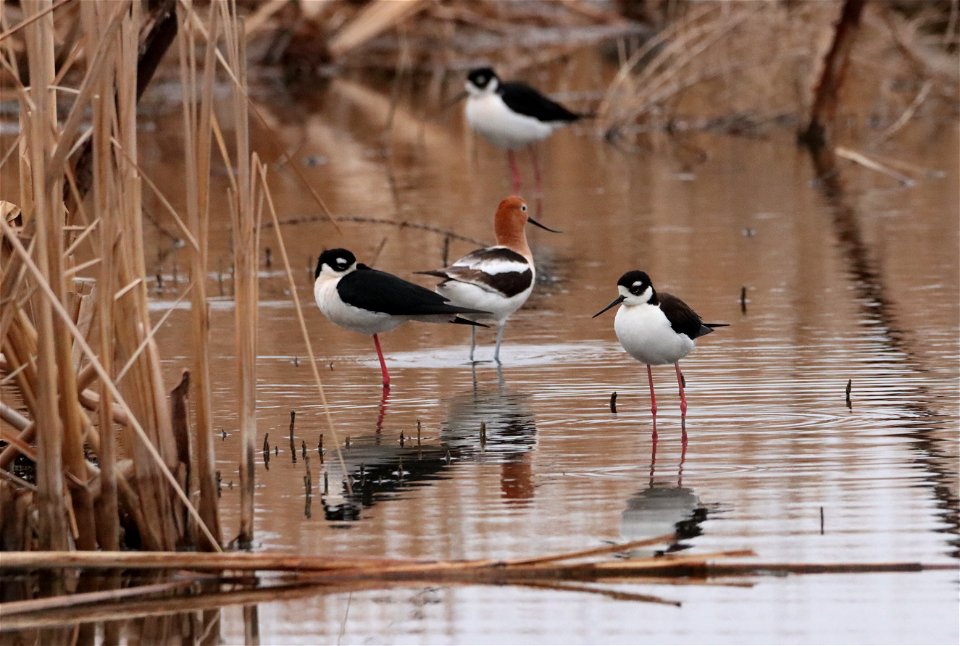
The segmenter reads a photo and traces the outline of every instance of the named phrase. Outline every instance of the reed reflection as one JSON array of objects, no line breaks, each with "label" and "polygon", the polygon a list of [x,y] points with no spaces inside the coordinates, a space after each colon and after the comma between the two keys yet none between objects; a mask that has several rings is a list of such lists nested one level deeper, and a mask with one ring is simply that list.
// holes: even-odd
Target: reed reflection
[{"label": "reed reflection", "polygon": [[[353,521],[361,519],[362,510],[414,486],[424,486],[449,475],[444,471],[458,462],[495,462],[501,465],[501,493],[506,502],[523,504],[533,499],[534,489],[528,453],[535,443],[536,428],[533,416],[527,405],[527,396],[513,391],[506,386],[501,369],[497,369],[496,384],[489,386],[478,384],[475,368],[472,389],[449,399],[446,409],[446,421],[442,424],[437,440],[426,442],[418,431],[408,436],[403,435],[396,441],[383,439],[382,428],[388,413],[389,391],[383,390],[375,433],[349,442],[341,448],[346,466],[346,476],[341,475],[338,461],[328,461],[329,474],[322,495],[325,517],[333,521]],[[348,494],[344,477],[350,477],[353,493]]]},{"label": "reed reflection", "polygon": [[683,471],[686,454],[686,443],[682,444],[680,459],[675,471],[661,464],[661,473],[657,475],[657,440],[655,434],[652,439],[649,478],[646,486],[628,499],[626,508],[621,515],[620,535],[626,541],[634,541],[674,533],[677,540],[663,550],[640,550],[633,552],[631,556],[649,555],[653,552],[657,553],[674,552],[687,549],[691,546],[683,542],[702,534],[702,524],[708,514],[708,508],[702,504],[694,489],[683,485]]}]

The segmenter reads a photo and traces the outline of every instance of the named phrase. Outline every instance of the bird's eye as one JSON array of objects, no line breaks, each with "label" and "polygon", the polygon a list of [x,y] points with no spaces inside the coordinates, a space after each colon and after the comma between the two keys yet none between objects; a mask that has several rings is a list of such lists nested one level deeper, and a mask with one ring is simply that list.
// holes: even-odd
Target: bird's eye
[{"label": "bird's eye", "polygon": [[522,204],[521,207],[521,211],[525,212],[529,209],[528,208],[526,204]]}]

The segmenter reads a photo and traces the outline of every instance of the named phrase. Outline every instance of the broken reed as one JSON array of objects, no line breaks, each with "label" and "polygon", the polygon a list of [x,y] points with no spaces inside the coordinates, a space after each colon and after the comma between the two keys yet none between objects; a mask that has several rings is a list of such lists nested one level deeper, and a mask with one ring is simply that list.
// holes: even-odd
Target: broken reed
[{"label": "broken reed", "polygon": [[[241,168],[232,179],[238,289],[237,318],[246,430],[255,429],[255,359],[257,224],[256,162],[247,145],[245,76],[242,27],[230,2],[211,3],[205,30],[190,2],[155,2],[152,15],[141,15],[142,3],[132,0],[70,3],[54,11],[52,0],[24,0],[22,28],[3,22],[0,54],[19,102],[20,132],[3,164],[17,165],[8,175],[18,177],[17,190],[5,191],[4,198],[20,207],[20,222],[3,221],[0,248],[0,386],[23,404],[24,413],[0,402],[0,436],[7,444],[0,457],[3,469],[21,452],[36,464],[36,487],[6,473],[0,484],[0,505],[4,518],[2,545],[7,549],[119,549],[172,550],[185,547],[221,549],[211,428],[206,277],[212,140],[216,136],[227,168]],[[176,438],[149,311],[143,237],[143,180],[169,210],[187,244],[191,272],[192,386],[195,438]],[[184,188],[186,223],[137,166],[137,101],[178,28],[185,139]],[[232,95],[237,166],[231,162],[212,111],[214,77],[218,61],[238,88]],[[69,20],[79,21],[80,45],[56,68],[55,27]],[[82,79],[67,114],[58,113],[57,90],[69,70]],[[206,47],[202,71],[195,56],[198,33],[216,42],[221,34],[229,52],[225,61],[216,47]],[[23,54],[30,77],[29,86],[15,74]],[[243,504],[252,510],[252,485],[246,485]],[[37,533],[29,532],[31,510],[37,511]],[[80,124],[88,114],[91,126],[86,134]],[[133,544],[120,538],[139,537]]]}]

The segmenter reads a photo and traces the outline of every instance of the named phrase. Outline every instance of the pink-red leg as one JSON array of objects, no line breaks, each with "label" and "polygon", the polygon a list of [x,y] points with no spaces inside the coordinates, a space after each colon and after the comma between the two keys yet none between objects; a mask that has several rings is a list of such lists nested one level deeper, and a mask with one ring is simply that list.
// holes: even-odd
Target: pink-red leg
[{"label": "pink-red leg", "polygon": [[654,388],[652,373],[652,367],[649,365],[647,365],[648,378],[651,400],[651,412],[654,417],[656,416],[657,410]]},{"label": "pink-red leg", "polygon": [[383,386],[387,390],[390,386],[390,380],[388,371],[386,366],[381,347],[377,334],[374,334],[373,337],[379,360],[381,366]]},{"label": "pink-red leg", "polygon": [[678,473],[678,487],[682,487],[683,468],[685,462],[687,447],[687,437],[685,425],[685,418],[682,418],[682,448],[679,468]]},{"label": "pink-red leg", "polygon": [[509,163],[511,171],[513,191],[515,193],[519,193],[521,188],[521,178],[518,167],[515,154],[513,150],[508,150],[507,153]]},{"label": "pink-red leg", "polygon": [[650,481],[650,485],[652,488],[654,479],[655,471],[656,456],[657,444],[657,436],[655,432],[653,433],[652,440],[651,452],[650,471],[649,475]]},{"label": "pink-red leg", "polygon": [[680,396],[680,403],[682,418],[685,418],[687,407],[684,390],[684,379],[678,363],[677,361],[675,364]]}]

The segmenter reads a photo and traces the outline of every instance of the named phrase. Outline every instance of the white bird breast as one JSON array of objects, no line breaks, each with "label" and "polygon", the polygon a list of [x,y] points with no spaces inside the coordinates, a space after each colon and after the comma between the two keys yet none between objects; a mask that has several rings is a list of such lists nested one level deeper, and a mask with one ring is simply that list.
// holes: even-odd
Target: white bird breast
[{"label": "white bird breast", "polygon": [[654,305],[645,304],[634,306],[621,305],[615,319],[615,332],[621,344],[630,355],[645,364],[652,365],[672,364],[684,357],[695,347],[695,343],[685,334],[675,332],[660,308]]},{"label": "white bird breast", "polygon": [[406,321],[407,317],[395,316],[381,312],[375,312],[356,307],[343,302],[336,289],[339,279],[334,279],[321,274],[315,282],[314,294],[316,302],[322,314],[335,324],[353,331],[370,335],[382,333],[394,329]]},{"label": "white bird breast", "polygon": [[453,304],[492,313],[488,315],[476,315],[462,314],[461,317],[479,322],[494,321],[499,324],[505,320],[525,303],[532,291],[532,285],[525,290],[509,298],[490,290],[474,284],[452,280],[438,285],[437,292],[448,298]]},{"label": "white bird breast", "polygon": [[471,128],[497,146],[508,149],[517,149],[547,137],[553,132],[555,125],[541,122],[535,118],[515,113],[508,108],[498,94],[486,94],[478,96],[472,96],[468,98],[466,106],[466,118]]}]

